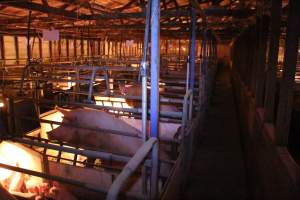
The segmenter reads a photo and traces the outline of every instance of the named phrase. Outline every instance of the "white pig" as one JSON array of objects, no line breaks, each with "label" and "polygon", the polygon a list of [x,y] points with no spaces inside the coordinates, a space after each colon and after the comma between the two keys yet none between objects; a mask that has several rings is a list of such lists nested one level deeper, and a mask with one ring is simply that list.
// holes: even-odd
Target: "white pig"
[{"label": "white pig", "polygon": [[[119,83],[119,90],[122,95],[135,96],[141,96],[142,94],[142,89],[140,84],[134,85],[127,87],[126,86],[124,83]],[[170,105],[160,104],[160,111],[171,111],[178,112],[179,110],[176,106],[172,105]],[[126,102],[129,106],[134,107],[141,107],[141,102],[139,101],[129,99],[125,99]],[[150,96],[150,90],[147,90],[147,95]],[[160,88],[160,89],[158,90],[163,91],[165,90]]]},{"label": "white pig", "polygon": [[115,131],[120,132],[125,132],[131,135],[136,135],[136,136],[140,134],[140,131],[132,126],[121,120],[119,118],[112,114],[108,113],[104,111],[92,109],[76,109],[71,111],[67,111],[63,109],[56,107],[56,109],[60,112],[64,114],[64,118],[63,123],[69,123],[77,125],[81,127],[89,128],[94,129],[102,129]]}]

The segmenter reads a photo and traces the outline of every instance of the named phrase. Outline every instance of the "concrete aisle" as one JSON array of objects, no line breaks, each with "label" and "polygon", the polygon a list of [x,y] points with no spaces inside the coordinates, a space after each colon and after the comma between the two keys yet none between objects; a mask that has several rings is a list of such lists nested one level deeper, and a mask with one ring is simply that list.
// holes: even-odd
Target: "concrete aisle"
[{"label": "concrete aisle", "polygon": [[242,146],[240,140],[239,130],[232,88],[230,81],[230,75],[228,70],[220,70],[217,75],[215,88],[211,106],[209,108],[205,123],[203,123],[205,135],[198,144],[195,150],[195,156],[192,163],[191,172],[188,178],[184,199],[192,199],[215,200],[223,199],[238,200],[247,199],[246,175],[242,152]]}]

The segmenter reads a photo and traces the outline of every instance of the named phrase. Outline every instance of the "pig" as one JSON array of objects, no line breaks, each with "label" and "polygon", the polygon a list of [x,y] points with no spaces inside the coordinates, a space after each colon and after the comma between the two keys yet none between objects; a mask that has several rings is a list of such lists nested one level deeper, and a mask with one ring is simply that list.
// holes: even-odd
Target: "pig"
[{"label": "pig", "polygon": [[[61,126],[47,133],[50,140],[64,141],[74,145],[85,147],[100,149],[115,153],[121,153],[124,151],[131,155],[136,151],[136,147],[138,147],[142,144],[142,140],[137,140],[133,137],[126,137],[124,141],[124,135],[111,134],[107,134],[105,130],[100,132],[90,129],[100,129],[116,131],[121,132],[126,132],[126,134],[137,137],[141,135],[140,131],[122,120],[109,113],[102,111],[90,109],[76,109],[72,111],[67,111],[63,109],[57,107],[56,109],[64,114],[63,123],[74,124],[88,129],[75,128],[61,125]],[[132,144],[133,146],[127,145]]]},{"label": "pig", "polygon": [[129,134],[130,135],[136,136],[140,134],[140,131],[132,126],[121,120],[114,115],[106,112],[104,111],[92,109],[77,109],[69,112],[69,111],[56,107],[56,109],[64,115],[63,119],[63,123],[64,122],[72,124],[75,124],[81,127],[93,129],[99,129],[110,130],[120,132],[125,132]]},{"label": "pig", "polygon": [[55,200],[76,200],[78,199],[64,188],[60,186],[58,186],[60,187],[54,186],[50,188],[49,192],[50,193],[46,195],[46,197],[51,198]]},{"label": "pig", "polygon": [[[75,128],[61,125],[61,126],[49,132],[48,133],[48,139],[53,140],[64,141],[74,145],[104,150],[110,152],[118,154],[133,155],[143,143],[141,131],[142,127],[141,124],[142,124],[141,120],[131,119],[123,118],[125,117],[118,118],[111,114],[101,111],[90,109],[77,109],[69,111],[59,108],[55,108],[64,114],[63,124],[65,123],[76,124],[82,127],[104,129],[109,131],[98,131],[87,129]],[[161,137],[166,137],[173,138],[180,126],[179,124],[165,123],[160,122],[159,126]],[[108,134],[110,130],[124,132],[128,135],[112,134]],[[149,127],[149,121],[148,123],[148,129]]]},{"label": "pig", "polygon": [[[69,112],[60,108],[56,108],[64,113],[65,117],[64,117],[62,125],[55,129],[49,132],[48,133],[48,139],[53,140],[63,141],[70,144],[84,148],[95,150],[99,150],[132,157],[143,144],[142,133],[141,135],[142,124],[141,120],[132,119],[123,117],[117,118],[111,114],[100,111],[89,109],[76,109]],[[166,123],[159,122],[160,138],[174,138],[180,128],[180,124]],[[81,126],[90,127],[102,128],[101,125],[105,125],[105,129],[116,129],[116,126],[119,131],[122,127],[127,134],[131,132],[131,136],[118,134],[112,134],[107,131],[97,131],[89,129],[76,128],[63,125],[65,123],[71,123],[75,123]],[[174,150],[173,153],[169,145],[162,143],[161,142],[159,158],[164,160],[168,160],[174,156]],[[165,163],[161,164],[161,175],[165,175],[169,173],[170,169],[170,165]],[[88,158],[87,167],[92,167],[91,163],[94,163],[95,159],[91,158]],[[149,132],[149,120],[148,122],[148,134]],[[105,119],[102,115],[106,115]],[[108,121],[100,121],[104,119]],[[128,131],[125,127],[129,127]],[[116,164],[108,162],[108,164]],[[89,114],[93,116],[86,116]],[[106,161],[102,162],[106,164]]]},{"label": "pig", "polygon": [[47,183],[42,183],[42,184],[35,187],[34,193],[36,194],[35,199],[36,200],[50,199],[57,200],[74,200],[78,199],[60,184],[56,182],[53,182],[53,186],[49,186],[51,185]]},{"label": "pig", "polygon": [[[133,96],[141,96],[142,94],[142,89],[141,84],[134,85],[127,87],[126,87],[125,83],[121,83],[120,81],[119,86],[119,90],[120,94],[124,95]],[[170,105],[160,104],[160,111],[169,111],[178,112],[179,110],[176,106],[172,105]],[[141,107],[141,101],[138,101],[129,99],[125,99],[126,102],[129,106],[134,107]],[[147,90],[147,96],[150,96],[150,90]],[[165,90],[160,88],[160,92]]]},{"label": "pig", "polygon": [[103,150],[114,153],[119,154],[133,155],[136,151],[138,147],[142,145],[142,139],[133,137],[114,134],[108,134],[104,132],[92,131],[94,130],[80,129],[61,125],[61,126],[47,133],[50,140],[64,141],[71,144],[85,148],[94,149],[98,149]]}]

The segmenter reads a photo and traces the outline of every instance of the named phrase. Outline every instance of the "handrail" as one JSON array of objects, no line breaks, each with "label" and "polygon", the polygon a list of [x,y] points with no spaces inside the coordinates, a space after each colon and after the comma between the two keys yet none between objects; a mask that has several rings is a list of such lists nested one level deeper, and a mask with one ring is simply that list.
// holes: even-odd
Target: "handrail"
[{"label": "handrail", "polygon": [[192,119],[192,112],[193,96],[193,91],[190,89],[189,89],[184,96],[183,106],[182,121],[182,127],[185,127],[186,123],[190,120]]},{"label": "handrail", "polygon": [[141,146],[135,154],[126,165],[118,176],[112,184],[109,190],[107,195],[106,200],[115,200],[117,199],[121,189],[128,179],[137,169],[145,159],[148,154],[152,149],[157,148],[158,148],[158,142],[157,138],[151,137],[146,143]]}]

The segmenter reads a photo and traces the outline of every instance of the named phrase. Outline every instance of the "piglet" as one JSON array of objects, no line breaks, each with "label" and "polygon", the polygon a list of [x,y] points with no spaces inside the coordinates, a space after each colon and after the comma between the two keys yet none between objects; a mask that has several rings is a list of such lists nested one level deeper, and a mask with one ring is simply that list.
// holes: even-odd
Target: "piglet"
[{"label": "piglet", "polygon": [[50,188],[49,193],[47,196],[49,198],[51,198],[55,200],[76,200],[78,199],[64,188],[62,187],[52,186],[54,187]]}]

